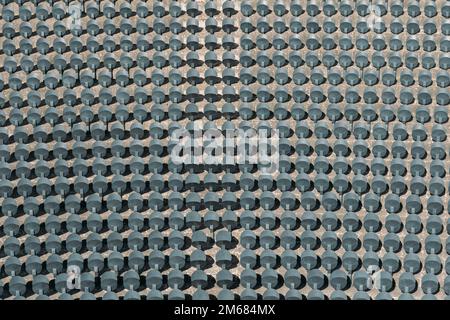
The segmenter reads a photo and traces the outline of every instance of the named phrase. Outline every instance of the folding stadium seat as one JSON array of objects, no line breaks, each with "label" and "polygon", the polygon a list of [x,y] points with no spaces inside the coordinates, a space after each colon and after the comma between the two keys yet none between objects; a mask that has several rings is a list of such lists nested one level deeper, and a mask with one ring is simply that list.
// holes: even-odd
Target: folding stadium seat
[{"label": "folding stadium seat", "polygon": [[62,293],[66,293],[67,286],[67,282],[68,278],[66,273],[61,273],[55,276],[55,288],[58,292]]},{"label": "folding stadium seat", "polygon": [[[30,235],[25,241],[25,253],[33,255],[40,252],[41,248],[41,244],[39,238],[33,235]],[[34,230],[31,230],[30,234],[34,233]]]},{"label": "folding stadium seat", "polygon": [[390,293],[386,292],[380,292],[375,298],[375,300],[393,300],[393,299]]},{"label": "folding stadium seat", "polygon": [[[19,253],[20,248],[20,244],[16,237],[7,237],[3,245],[5,252],[7,252],[9,256],[13,257]],[[20,266],[20,261],[19,263],[19,268]],[[14,261],[18,261],[16,260],[11,260]],[[16,262],[13,263],[16,264]],[[7,270],[6,267],[5,270]]]},{"label": "folding stadium seat", "polygon": [[310,271],[319,271],[315,268],[317,268],[318,262],[318,257],[314,252],[313,250],[307,249],[301,254],[301,263],[303,267]]},{"label": "folding stadium seat", "polygon": [[103,221],[101,217],[98,213],[92,212],[94,213],[90,213],[88,218],[87,221],[87,226],[90,231],[95,232],[99,232],[103,227]]},{"label": "folding stadium seat", "polygon": [[267,289],[264,293],[262,297],[263,300],[279,300],[280,298],[280,294],[276,291],[278,290],[272,289]]},{"label": "folding stadium seat", "polygon": [[[86,8],[87,38],[82,42],[80,28],[71,28],[68,44],[62,38],[69,32],[64,20],[67,8],[63,3],[51,7],[42,3],[36,6],[38,40],[35,45],[30,40],[31,7],[23,4],[19,9],[20,42],[4,41],[6,81],[11,90],[0,104],[14,107],[8,114],[9,122],[16,127],[12,132],[15,148],[1,147],[0,158],[8,162],[14,152],[18,195],[44,195],[44,211],[53,217],[61,210],[79,212],[79,196],[87,195],[88,230],[95,233],[104,228],[100,195],[107,195],[107,208],[114,211],[123,205],[120,194],[129,182],[124,176],[128,169],[116,159],[106,163],[108,134],[115,139],[110,146],[112,157],[124,157],[128,151],[132,193],[127,196],[127,206],[134,211],[127,221],[133,233],[127,236],[129,247],[136,251],[142,247],[143,239],[139,232],[146,225],[140,212],[144,205],[142,194],[147,188],[144,172],[149,165],[151,189],[148,199],[151,210],[162,210],[168,196],[170,210],[165,222],[162,212],[153,212],[149,220],[151,229],[182,228],[185,217],[172,209],[211,207],[222,206],[229,209],[222,214],[204,218],[194,211],[186,216],[186,226],[194,230],[191,244],[204,250],[210,240],[200,228],[225,226],[228,230],[216,234],[219,246],[231,243],[230,232],[239,225],[234,211],[240,206],[251,211],[256,206],[271,209],[278,197],[268,194],[274,179],[255,174],[255,165],[225,166],[227,174],[220,179],[212,173],[198,176],[192,186],[203,184],[208,190],[202,202],[198,189],[182,197],[185,181],[182,175],[184,165],[168,161],[170,194],[163,194],[163,153],[166,111],[162,103],[170,100],[168,134],[181,126],[176,122],[187,116],[191,121],[204,116],[209,120],[208,127],[222,115],[229,120],[221,126],[221,130],[250,129],[253,117],[263,120],[257,128],[271,128],[269,121],[274,114],[281,137],[278,147],[281,155],[276,187],[281,190],[278,200],[285,212],[280,216],[282,231],[279,241],[286,250],[282,264],[289,269],[297,264],[297,256],[288,252],[298,244],[295,235],[289,231],[298,228],[295,210],[300,204],[307,210],[316,210],[320,204],[327,211],[321,219],[327,233],[320,238],[325,249],[338,250],[337,235],[331,231],[340,227],[335,213],[342,205],[350,213],[341,218],[346,230],[357,231],[362,225],[370,235],[364,238],[364,249],[378,252],[380,239],[373,237],[384,225],[391,234],[384,238],[386,248],[393,250],[400,245],[395,233],[400,232],[403,222],[409,234],[402,242],[405,252],[420,252],[421,244],[417,235],[424,227],[418,214],[423,210],[421,196],[429,190],[426,209],[431,216],[426,222],[427,233],[438,236],[443,228],[439,216],[444,209],[441,197],[446,191],[443,177],[446,173],[442,161],[446,157],[444,124],[448,119],[447,66],[448,39],[433,36],[440,31],[447,36],[447,23],[429,19],[440,13],[446,18],[448,6],[427,1],[422,7],[415,1],[386,4],[381,1],[373,3],[383,16],[389,11],[393,17],[389,27],[392,37],[380,38],[388,31],[384,22],[370,29],[366,19],[372,8],[365,0],[353,4],[344,0],[336,7],[329,0],[323,3],[294,1],[287,6],[283,1],[250,3],[244,1],[239,6],[244,17],[258,13],[257,20],[243,19],[240,27],[248,32],[256,28],[263,33],[274,27],[275,35],[245,35],[239,42],[243,51],[238,62],[230,50],[217,57],[218,41],[212,34],[223,29],[227,35],[220,44],[227,50],[237,49],[233,34],[237,30],[232,19],[237,12],[232,1],[222,2],[221,10],[213,0],[205,4],[208,57],[200,56],[199,24],[196,17],[202,13],[194,0],[186,4],[188,38],[186,59],[179,51],[183,48],[179,32],[184,31],[183,11],[177,2],[171,2],[167,10],[159,0],[153,4],[155,38],[152,44],[156,51],[151,61],[145,54],[151,46],[144,36],[149,32],[147,4],[140,0],[136,5],[137,21],[128,20],[134,12],[129,3],[119,4],[119,26],[112,20],[116,15],[115,4],[108,1],[101,6],[106,19],[102,28],[95,19],[101,15],[97,3],[89,3]],[[3,203],[2,213],[15,217],[18,207],[12,196],[15,186],[10,180],[12,170],[1,165]],[[256,247],[258,238],[263,246],[273,247],[276,232],[254,232],[242,236],[242,246]],[[61,221],[48,219],[44,228],[53,236],[46,239],[46,251],[60,252],[62,243],[54,233],[61,231]],[[149,114],[156,124],[149,126],[151,159],[144,163],[144,125],[148,111],[143,107],[149,98],[154,102]],[[13,27],[14,6],[3,6],[4,36],[10,41],[19,35]],[[156,88],[170,82],[168,94],[162,87],[153,89],[150,97],[143,87],[147,84],[146,70],[153,65],[161,71],[169,64],[168,80],[160,71],[150,71]],[[394,271],[400,263],[392,252],[382,257],[365,257],[364,264],[382,262],[387,271]],[[20,68],[27,74],[26,85],[31,89],[25,98],[30,107],[25,116],[18,108],[27,105],[20,90],[23,85],[15,57],[16,49],[21,51]],[[320,40],[295,34],[284,38],[289,23],[290,33],[317,32],[321,29],[312,19],[324,13],[322,27],[327,36]],[[180,86],[185,80],[177,69],[186,62],[193,69],[205,63],[209,68],[202,74],[191,70],[186,79],[190,85],[183,94]],[[36,181],[25,164],[30,158],[29,133],[23,126],[27,123],[32,124]],[[329,298],[344,298],[340,271],[330,274],[330,283],[336,289]],[[380,220],[376,213],[382,208],[380,196],[386,192],[383,207],[394,214],[405,205],[408,216],[404,221],[392,213]],[[358,255],[350,251],[339,257],[348,272],[358,267]],[[245,229],[256,228],[258,218],[250,211],[245,211],[240,217],[240,225]],[[129,72],[134,66],[130,52],[134,40],[138,47],[137,69],[131,72],[136,89],[129,93]],[[261,295],[249,289],[243,294],[244,298],[280,298],[272,286]],[[337,57],[331,52],[337,45],[332,37],[338,27],[344,35],[338,40],[342,50],[359,50],[356,56],[344,51]],[[68,251],[82,251],[81,236],[71,233],[65,245]],[[315,230],[319,224],[313,212],[307,212],[301,217],[304,229]],[[98,36],[105,31],[105,70],[100,69]],[[28,215],[38,214],[39,202],[33,196],[25,201],[24,211]],[[88,172],[88,145],[94,157],[92,165],[94,194],[89,195]],[[278,222],[268,210],[260,217],[263,228],[273,229]],[[297,69],[290,75],[296,85],[301,86],[311,80],[314,86],[308,92],[304,87],[285,88],[290,81],[286,63]],[[431,254],[424,262],[428,274],[438,273],[439,263]],[[294,154],[288,117],[296,119],[295,164],[289,158]],[[66,222],[69,233],[80,231],[81,221],[71,214]],[[11,217],[5,224],[5,234],[16,236],[20,225]],[[52,183],[48,144],[51,138],[57,142],[51,148],[56,159],[53,169],[57,179]],[[33,217],[24,221],[27,234],[33,235],[40,228]],[[442,242],[429,237],[425,243],[425,251],[441,250]],[[184,236],[173,232],[168,239],[172,247],[184,246]],[[110,248],[117,249],[124,240],[113,232],[106,242]],[[41,112],[37,109],[44,101],[46,106],[43,120],[53,126],[51,137],[41,123]],[[353,233],[345,233],[344,249],[356,250]],[[294,182],[302,194],[299,200],[292,189],[289,175],[295,168],[298,172]],[[164,253],[152,255],[151,265],[164,268]],[[107,213],[108,229],[119,229],[123,223],[113,224],[118,214]],[[88,250],[102,250],[98,236],[90,236]],[[50,8],[57,21],[50,27],[57,37],[48,43]],[[411,127],[413,144],[406,148],[409,133],[405,126],[415,116],[416,124]],[[307,232],[302,237],[303,245],[313,246],[317,237]],[[332,147],[326,140],[331,132],[326,121],[331,121],[337,139]],[[432,144],[427,151],[425,143],[431,134],[425,128],[432,115],[434,122],[431,131]],[[435,283],[433,278],[425,287],[423,298],[431,298]],[[404,66],[399,75],[402,87],[398,94],[391,88],[396,82],[396,70]],[[389,122],[393,122],[394,144],[386,145]],[[350,131],[356,139],[351,145],[355,156],[350,165],[348,143]],[[237,114],[234,102],[240,99],[239,116],[245,120],[237,125],[231,121]],[[336,172],[332,185],[341,196],[340,200],[325,177],[332,169]],[[151,289],[148,298],[163,299],[160,286]],[[170,299],[185,298],[182,287],[170,291]],[[305,62],[311,69],[323,63],[328,72],[301,70]],[[361,199],[368,213],[360,220],[354,215],[359,209]],[[161,249],[165,240],[159,233],[149,238]],[[405,270],[420,271],[420,264],[406,260]],[[60,195],[69,195],[72,182],[77,196],[67,197],[63,210]],[[206,264],[205,254],[191,257],[200,267]],[[192,296],[196,299],[210,298],[201,287]],[[95,81],[102,87],[98,93],[100,107],[95,109]],[[417,86],[428,89],[434,85],[439,86],[435,98]],[[303,298],[291,286],[285,298]],[[259,177],[258,186],[263,192],[257,199],[254,193],[255,177]],[[338,262],[335,255],[329,253],[329,272]],[[370,297],[358,286],[354,299]],[[4,143],[9,142],[9,130],[1,130],[0,137]],[[54,260],[55,273],[64,271],[62,261]],[[362,94],[355,87],[362,79],[368,87]],[[239,79],[232,69],[237,62],[243,66]],[[11,239],[4,246],[15,254],[16,243]],[[134,25],[141,38],[132,40],[129,36]],[[321,46],[328,51],[321,58],[313,51]],[[224,289],[219,295],[223,298],[234,298],[232,292]],[[327,298],[314,289],[307,298]],[[125,298],[140,299],[134,287]],[[127,105],[132,99],[136,102],[131,118]],[[134,253],[138,268],[145,261],[141,255]],[[409,189],[411,193],[401,204],[398,197]],[[36,62],[30,58],[35,46],[40,56]],[[232,86],[240,79],[243,85],[237,94]],[[430,71],[436,67],[438,58],[440,70],[432,79]],[[95,141],[94,145],[87,144],[87,128]],[[110,194],[107,176],[108,164],[112,173]],[[349,19],[354,9],[360,17],[354,23]],[[204,92],[195,87],[204,81],[209,85]],[[373,174],[370,191],[366,176],[370,169]],[[234,192],[240,187],[245,191],[238,201]],[[295,103],[289,112],[284,104],[292,98]],[[317,267],[317,257],[312,255],[309,268]],[[0,124],[7,125],[6,112],[1,112]],[[27,243],[27,251],[37,243],[32,236]],[[398,100],[401,106],[395,113],[390,105]],[[89,265],[101,263],[94,252]],[[314,134],[319,140],[312,147],[308,139]],[[185,98],[191,102],[185,110],[179,105]],[[277,102],[274,110],[265,103],[274,98]],[[46,57],[52,44],[56,54],[53,58]],[[222,62],[226,68],[220,75],[215,68]],[[424,163],[429,152],[432,158],[429,169]],[[111,109],[114,93],[120,106]],[[203,99],[210,102],[202,108],[195,104]],[[89,50],[88,56],[81,56],[82,44]],[[377,51],[371,56],[365,53],[371,45]],[[336,154],[332,168],[326,156]],[[221,199],[215,194],[221,187],[226,190]],[[249,255],[250,266],[256,265],[256,256]],[[354,43],[346,35],[358,31]],[[77,80],[86,90],[76,93]],[[216,99],[223,99],[227,103],[219,109]],[[110,88],[114,81],[121,87],[117,92]],[[346,104],[342,111],[336,106],[345,98]],[[103,297],[117,299],[119,295],[111,292]],[[407,168],[405,162],[410,152],[413,160]],[[402,298],[411,298],[408,288],[403,291]],[[338,10],[342,17],[338,21],[331,18]],[[360,110],[357,104],[363,99],[368,104]],[[425,14],[424,24],[419,24],[421,9]],[[308,16],[304,24],[300,18],[305,9]],[[383,105],[378,111],[374,105],[381,98]],[[307,157],[314,152],[318,155],[312,163]],[[303,56],[304,41],[311,52]],[[310,99],[312,103],[306,108],[299,104]],[[339,86],[344,80],[350,88],[343,90]],[[417,53],[421,45],[425,52],[419,59]],[[289,56],[284,58],[287,43],[291,49]],[[322,86],[327,80],[331,86],[324,92]],[[173,149],[176,141],[169,141],[168,152]],[[326,111],[317,104],[327,100]],[[225,284],[234,281],[227,272]],[[379,116],[383,124],[371,125]],[[421,66],[425,69],[414,75],[414,69]],[[62,98],[59,89],[61,79],[64,87]],[[389,163],[384,160],[390,153],[394,157]],[[391,298],[385,292],[376,299]],[[403,44],[401,36],[404,30],[408,33]],[[122,47],[119,55],[114,54],[118,44]],[[59,115],[71,128],[60,124]],[[376,141],[367,142],[371,131]],[[200,175],[191,165],[186,170]],[[375,32],[369,43],[367,31]],[[169,58],[161,51],[171,48]],[[82,299],[92,299],[93,295],[85,293]],[[346,71],[334,69],[338,62]],[[250,69],[256,62],[262,70]],[[133,140],[123,140],[128,131]],[[354,172],[351,183],[345,175]],[[382,83],[383,89],[368,88]],[[214,87],[222,81],[225,86],[221,89]],[[406,184],[407,169],[412,180]],[[421,38],[416,34],[423,29],[425,36]],[[270,84],[273,79],[277,84],[274,91]],[[62,113],[56,106],[65,103]],[[64,57],[68,45],[72,53]],[[394,176],[387,180],[388,168]],[[312,192],[314,188],[321,194],[319,198]],[[272,258],[268,250],[263,260]],[[231,256],[225,255],[218,260],[225,261]],[[419,103],[413,114],[411,105]],[[247,174],[234,176],[237,170]],[[44,93],[37,91],[43,83]],[[262,86],[251,86],[257,80]],[[36,291],[43,299],[46,293]],[[405,10],[409,16],[401,20]],[[315,121],[313,133],[310,120]],[[372,153],[374,160],[365,159]],[[186,188],[192,189],[187,178]],[[340,122],[344,116],[349,123]],[[400,53],[405,46],[406,56]],[[71,145],[68,136],[76,141]],[[223,13],[225,18],[214,17]]]},{"label": "folding stadium seat", "polygon": [[[30,38],[32,33],[32,27],[30,23],[28,22],[22,22],[19,27],[19,31],[22,36],[22,37],[26,38]],[[41,40],[42,42],[42,39],[38,39],[38,41]]]},{"label": "folding stadium seat", "polygon": [[424,12],[425,10],[425,15],[428,17],[434,17],[437,13],[436,4],[432,1],[427,1],[425,5]]},{"label": "folding stadium seat", "polygon": [[450,97],[445,89],[439,88],[438,91],[438,93],[436,97],[436,101],[438,105],[445,106],[449,104],[450,102]]},{"label": "folding stadium seat", "polygon": [[362,0],[357,2],[355,9],[359,16],[363,17],[367,16],[370,12],[369,3],[366,1]]},{"label": "folding stadium seat", "polygon": [[117,274],[111,271],[107,271],[101,275],[101,287],[103,290],[110,291],[115,291],[117,287]]},{"label": "folding stadium seat", "polygon": [[450,35],[450,22],[447,20],[443,22],[441,26],[441,30],[442,34],[446,36]]},{"label": "folding stadium seat", "polygon": [[123,218],[117,212],[113,212],[108,216],[107,223],[109,229],[115,231],[121,230],[123,227]]},{"label": "folding stadium seat", "polygon": [[393,253],[391,252],[389,252],[385,254],[383,258],[383,266],[384,270],[388,272],[393,273],[399,270],[400,268],[400,261],[398,257]]},{"label": "folding stadium seat", "polygon": [[165,259],[164,254],[160,251],[156,249],[150,254],[149,259],[149,264],[152,268],[156,269],[160,269],[164,267],[165,263]]},{"label": "folding stadium seat", "polygon": [[39,178],[36,187],[36,191],[41,195],[44,197],[45,197],[51,193],[51,185],[52,185],[50,180],[46,178]]},{"label": "folding stadium seat", "polygon": [[60,210],[60,200],[58,196],[47,196],[47,197],[44,202],[44,210],[46,213],[53,214],[58,214]]},{"label": "folding stadium seat", "polygon": [[403,273],[400,277],[399,285],[400,289],[403,293],[409,293],[414,292],[415,289],[417,285],[417,283],[414,277],[414,275],[408,272],[407,273]]},{"label": "folding stadium seat", "polygon": [[[269,290],[278,285],[278,274],[272,269],[265,269],[261,275],[261,281],[263,286],[269,289]],[[266,291],[265,296],[267,292],[268,291]],[[268,297],[265,298],[268,299]]]},{"label": "folding stadium seat", "polygon": [[209,296],[207,292],[205,290],[197,289],[199,290],[195,291],[192,297],[193,300],[209,300]]},{"label": "folding stadium seat", "polygon": [[325,192],[321,200],[321,203],[323,207],[327,210],[329,210],[334,211],[339,209],[340,205],[340,203],[336,195],[333,191]]},{"label": "folding stadium seat", "polygon": [[241,284],[246,288],[253,288],[256,286],[257,282],[257,274],[252,270],[248,268],[246,268],[242,273],[241,280]]},{"label": "folding stadium seat", "polygon": [[[15,53],[16,49],[17,49],[15,43],[10,39],[5,39],[3,43],[3,51],[7,54],[5,55],[11,56]],[[26,44],[28,43],[26,42],[20,42]],[[28,47],[27,50],[29,49]]]},{"label": "folding stadium seat", "polygon": [[222,289],[218,294],[217,296],[218,300],[233,300],[235,299],[235,295],[233,294],[231,290],[227,289]]},{"label": "folding stadium seat", "polygon": [[[48,272],[53,273],[54,276],[56,276],[62,272],[63,268],[63,261],[59,255],[60,251],[61,248],[57,248],[60,250],[56,250],[56,248],[49,247],[47,250],[54,251],[47,259],[46,264],[46,268]],[[48,241],[47,239],[46,244],[47,246]],[[57,236],[53,235],[51,235],[55,237]]]},{"label": "folding stadium seat", "polygon": [[331,273],[330,279],[330,283],[332,287],[336,290],[345,290],[349,284],[350,280],[347,274],[341,270],[336,270]]},{"label": "folding stadium seat", "polygon": [[13,217],[8,217],[5,221],[4,228],[4,232],[10,236],[17,236],[17,235],[19,231],[20,225],[17,219]]},{"label": "folding stadium seat", "polygon": [[[450,263],[450,259],[448,257],[445,262],[445,270],[446,274],[449,274]],[[447,292],[447,284],[448,282],[446,278],[445,285],[446,288],[445,289]]]},{"label": "folding stadium seat", "polygon": [[450,78],[448,74],[442,70],[439,70],[436,76],[436,83],[439,87],[444,88],[450,85]]},{"label": "folding stadium seat", "polygon": [[446,18],[449,18],[450,16],[450,7],[447,3],[443,3],[441,7],[441,15]]},{"label": "folding stadium seat", "polygon": [[253,15],[255,12],[253,8],[252,3],[248,1],[243,1],[241,4],[240,8],[240,12],[245,16],[247,17]]},{"label": "folding stadium seat", "polygon": [[[444,165],[441,160],[432,160],[432,162],[430,164],[430,172],[432,177],[435,178],[440,178],[445,176],[446,172],[445,168],[444,170]],[[437,180],[435,179],[435,181],[439,181],[441,180]]]},{"label": "folding stadium seat", "polygon": [[258,298],[258,294],[253,289],[247,288],[243,290],[240,296],[241,299],[244,300],[257,300]]},{"label": "folding stadium seat", "polygon": [[425,263],[424,265],[426,270],[428,274],[438,275],[441,272],[442,268],[442,264],[440,259],[439,256],[435,255],[430,255],[425,259]]},{"label": "folding stadium seat", "polygon": [[434,68],[436,65],[435,58],[429,53],[425,52],[422,56],[421,64],[423,68],[427,69],[428,70]]},{"label": "folding stadium seat", "polygon": [[[62,37],[67,34],[67,25],[63,21],[59,20],[55,22],[53,26],[54,32],[58,37]],[[75,35],[81,35],[81,29],[76,27],[70,29],[71,33]]]},{"label": "folding stadium seat", "polygon": [[74,298],[69,294],[67,293],[63,293],[58,296],[58,300],[74,300]]},{"label": "folding stadium seat", "polygon": [[325,138],[319,138],[316,143],[314,150],[319,156],[324,156],[326,157],[330,155],[332,150],[327,141]]},{"label": "folding stadium seat", "polygon": [[[119,300],[116,293],[109,291],[102,296],[102,300],[108,301],[110,300],[112,301]],[[96,296],[91,293],[87,292],[85,292],[80,296],[80,300],[96,300]]]},{"label": "folding stadium seat", "polygon": [[257,4],[256,5],[256,9],[257,13],[261,16],[265,16],[271,13],[272,11],[270,8],[269,4],[264,0],[259,0]]},{"label": "folding stadium seat", "polygon": [[292,287],[296,287],[300,284],[299,283],[301,280],[297,271],[295,270],[290,269],[292,268],[296,268],[299,264],[299,258],[296,254],[295,252],[290,249],[286,249],[282,254],[280,258],[281,263],[287,270],[287,271],[284,277],[285,282],[288,286]]},{"label": "folding stadium seat", "polygon": [[139,288],[140,282],[139,275],[137,272],[133,270],[128,270],[123,276],[124,287],[129,290],[132,291],[138,288]]},{"label": "folding stadium seat", "polygon": [[381,248],[381,244],[380,240],[378,236],[374,231],[378,231],[380,227],[380,222],[377,216],[373,213],[370,213],[365,216],[364,220],[364,224],[365,228],[369,231],[364,237],[363,241],[363,245],[367,252],[368,251],[377,251]]},{"label": "folding stadium seat", "polygon": [[[314,164],[314,169],[320,176],[320,179],[319,178],[317,175],[316,177],[316,181],[317,179],[322,180],[323,180],[323,174],[327,174],[331,171],[331,167],[329,162],[327,158],[323,156],[318,156]],[[309,161],[306,165],[310,165]],[[329,186],[325,184],[326,188],[327,187]],[[308,172],[308,170],[305,171]]]},{"label": "folding stadium seat", "polygon": [[349,231],[344,234],[342,240],[342,246],[348,251],[352,251],[356,250],[359,246],[360,242],[357,237],[355,233],[351,231],[353,230],[357,230],[359,227],[360,221],[351,213],[347,213],[344,218],[344,225],[345,229]]},{"label": "folding stadium seat", "polygon": [[21,266],[21,262],[14,256],[18,254],[18,253],[20,245],[16,237],[8,237],[5,241],[4,246],[5,252],[7,252],[10,257],[6,260],[5,265],[5,273],[9,275],[13,276],[20,273]]},{"label": "folding stadium seat", "polygon": [[14,20],[15,16],[14,11],[13,12],[14,8],[13,5],[9,4],[4,4],[2,12],[2,16],[6,21],[10,22]]},{"label": "folding stadium seat", "polygon": [[422,279],[421,286],[422,291],[427,294],[432,294],[430,295],[436,294],[439,289],[439,283],[437,278],[435,275],[427,273],[424,276]]},{"label": "folding stadium seat", "polygon": [[[335,250],[338,248],[339,244],[338,239],[335,232],[328,230],[323,235],[321,241],[322,239],[322,245],[325,249],[330,250]],[[334,259],[335,255],[331,255],[329,258],[330,252],[322,257],[322,261],[324,261],[325,257],[329,257],[327,258],[328,260],[327,261],[333,258]],[[329,263],[331,264],[329,265],[333,265],[336,263],[337,265],[337,259],[335,262],[334,260]],[[325,266],[328,267],[330,266]]]},{"label": "folding stadium seat", "polygon": [[[99,253],[95,252],[88,257],[88,268],[92,271],[96,272],[100,272],[103,270],[104,266],[104,260],[102,256]],[[93,286],[90,291],[92,290],[95,285],[93,285]]]},{"label": "folding stadium seat", "polygon": [[97,299],[93,293],[89,292],[85,292],[80,296],[80,300],[95,300]]},{"label": "folding stadium seat", "polygon": [[[173,35],[170,40],[172,43],[173,39],[178,39],[177,35],[181,33],[185,30],[185,28],[181,19],[179,18],[172,18],[170,22],[169,29]],[[180,49],[174,49],[178,51]],[[178,45],[177,46],[178,48]]]}]

